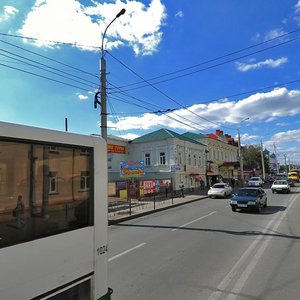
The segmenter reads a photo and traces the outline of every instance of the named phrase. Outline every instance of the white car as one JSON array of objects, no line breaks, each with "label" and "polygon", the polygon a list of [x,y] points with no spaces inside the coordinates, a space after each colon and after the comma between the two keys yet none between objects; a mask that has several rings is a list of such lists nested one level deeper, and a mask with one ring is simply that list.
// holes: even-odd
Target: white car
[{"label": "white car", "polygon": [[277,193],[281,192],[286,193],[290,193],[290,185],[287,180],[275,180],[272,185],[271,187],[272,193]]},{"label": "white car", "polygon": [[248,186],[251,187],[262,187],[263,185],[263,180],[259,177],[251,177],[248,182]]},{"label": "white car", "polygon": [[232,188],[229,184],[225,183],[216,183],[208,190],[208,194],[209,198],[213,198],[220,197],[225,198],[230,195],[232,195]]}]

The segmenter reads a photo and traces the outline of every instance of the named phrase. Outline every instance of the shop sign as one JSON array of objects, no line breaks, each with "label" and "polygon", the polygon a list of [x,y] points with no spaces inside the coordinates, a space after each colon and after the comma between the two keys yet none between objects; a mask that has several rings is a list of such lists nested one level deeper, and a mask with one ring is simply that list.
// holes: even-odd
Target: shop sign
[{"label": "shop sign", "polygon": [[144,161],[121,161],[120,164],[120,176],[123,177],[129,177],[127,178],[134,177],[141,177],[145,176],[145,170]]},{"label": "shop sign", "polygon": [[126,154],[126,150],[125,146],[111,144],[107,144],[107,152],[110,153]]}]

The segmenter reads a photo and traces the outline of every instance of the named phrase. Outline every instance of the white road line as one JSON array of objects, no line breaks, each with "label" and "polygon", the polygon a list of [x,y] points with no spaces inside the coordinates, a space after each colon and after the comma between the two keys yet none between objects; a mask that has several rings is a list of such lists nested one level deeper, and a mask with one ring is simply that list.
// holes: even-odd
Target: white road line
[{"label": "white road line", "polygon": [[146,243],[142,243],[138,245],[123,252],[112,257],[108,259],[108,263],[109,262],[126,254],[145,245],[146,245]]},{"label": "white road line", "polygon": [[189,222],[182,225],[174,229],[171,230],[174,231],[175,231],[186,226],[198,221],[207,217],[217,212],[215,211],[214,211],[210,213],[209,214],[201,217]]},{"label": "white road line", "polygon": [[[270,220],[260,236],[257,237],[243,254],[230,271],[224,278],[221,283],[217,286],[218,291],[212,293],[208,299],[209,300],[213,300],[224,299],[224,295],[227,295],[226,300],[232,300],[236,299],[239,293],[242,289],[255,267],[257,263],[263,254],[272,238],[272,236],[264,237],[264,233],[271,231],[276,231],[283,220],[289,209],[296,199],[296,195],[289,204],[285,211],[281,213],[276,214],[274,218]],[[243,264],[252,256],[250,262],[247,267],[243,267]],[[252,255],[256,247],[258,247],[253,257]],[[231,290],[229,287],[233,283],[235,284]],[[228,295],[228,293],[230,289],[231,294]],[[257,244],[260,242],[262,244]]]}]

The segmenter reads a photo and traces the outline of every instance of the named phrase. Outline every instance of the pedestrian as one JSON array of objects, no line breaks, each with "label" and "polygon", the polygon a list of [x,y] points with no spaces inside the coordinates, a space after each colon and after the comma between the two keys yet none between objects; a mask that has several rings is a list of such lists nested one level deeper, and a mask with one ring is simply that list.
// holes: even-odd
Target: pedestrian
[{"label": "pedestrian", "polygon": [[235,179],[233,178],[231,178],[231,185],[233,189],[235,184]]},{"label": "pedestrian", "polygon": [[205,190],[204,189],[205,184],[203,179],[201,177],[200,182],[200,186],[201,190]]},{"label": "pedestrian", "polygon": [[24,213],[24,205],[22,197],[22,195],[18,195],[17,202],[15,209],[14,208],[13,214],[16,218],[17,226],[17,228],[21,228],[25,226]]},{"label": "pedestrian", "polygon": [[180,194],[181,197],[184,197],[184,184],[182,181],[180,185],[179,185],[181,193]]},{"label": "pedestrian", "polygon": [[168,196],[169,184],[167,181],[165,189],[166,197],[167,199]]}]

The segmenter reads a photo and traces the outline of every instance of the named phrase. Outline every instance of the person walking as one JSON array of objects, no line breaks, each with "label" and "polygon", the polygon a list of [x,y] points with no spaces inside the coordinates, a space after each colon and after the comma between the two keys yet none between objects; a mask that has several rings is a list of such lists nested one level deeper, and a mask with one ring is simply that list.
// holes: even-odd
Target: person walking
[{"label": "person walking", "polygon": [[14,210],[14,216],[15,214],[17,224],[17,228],[21,228],[25,226],[24,213],[24,205],[22,195],[18,195],[16,207]]},{"label": "person walking", "polygon": [[180,186],[180,191],[181,191],[180,195],[183,199],[185,197],[184,194],[184,184],[182,181],[180,185],[179,188]]},{"label": "person walking", "polygon": [[204,188],[205,184],[203,179],[201,177],[200,182],[200,189],[203,190],[204,190]]}]

